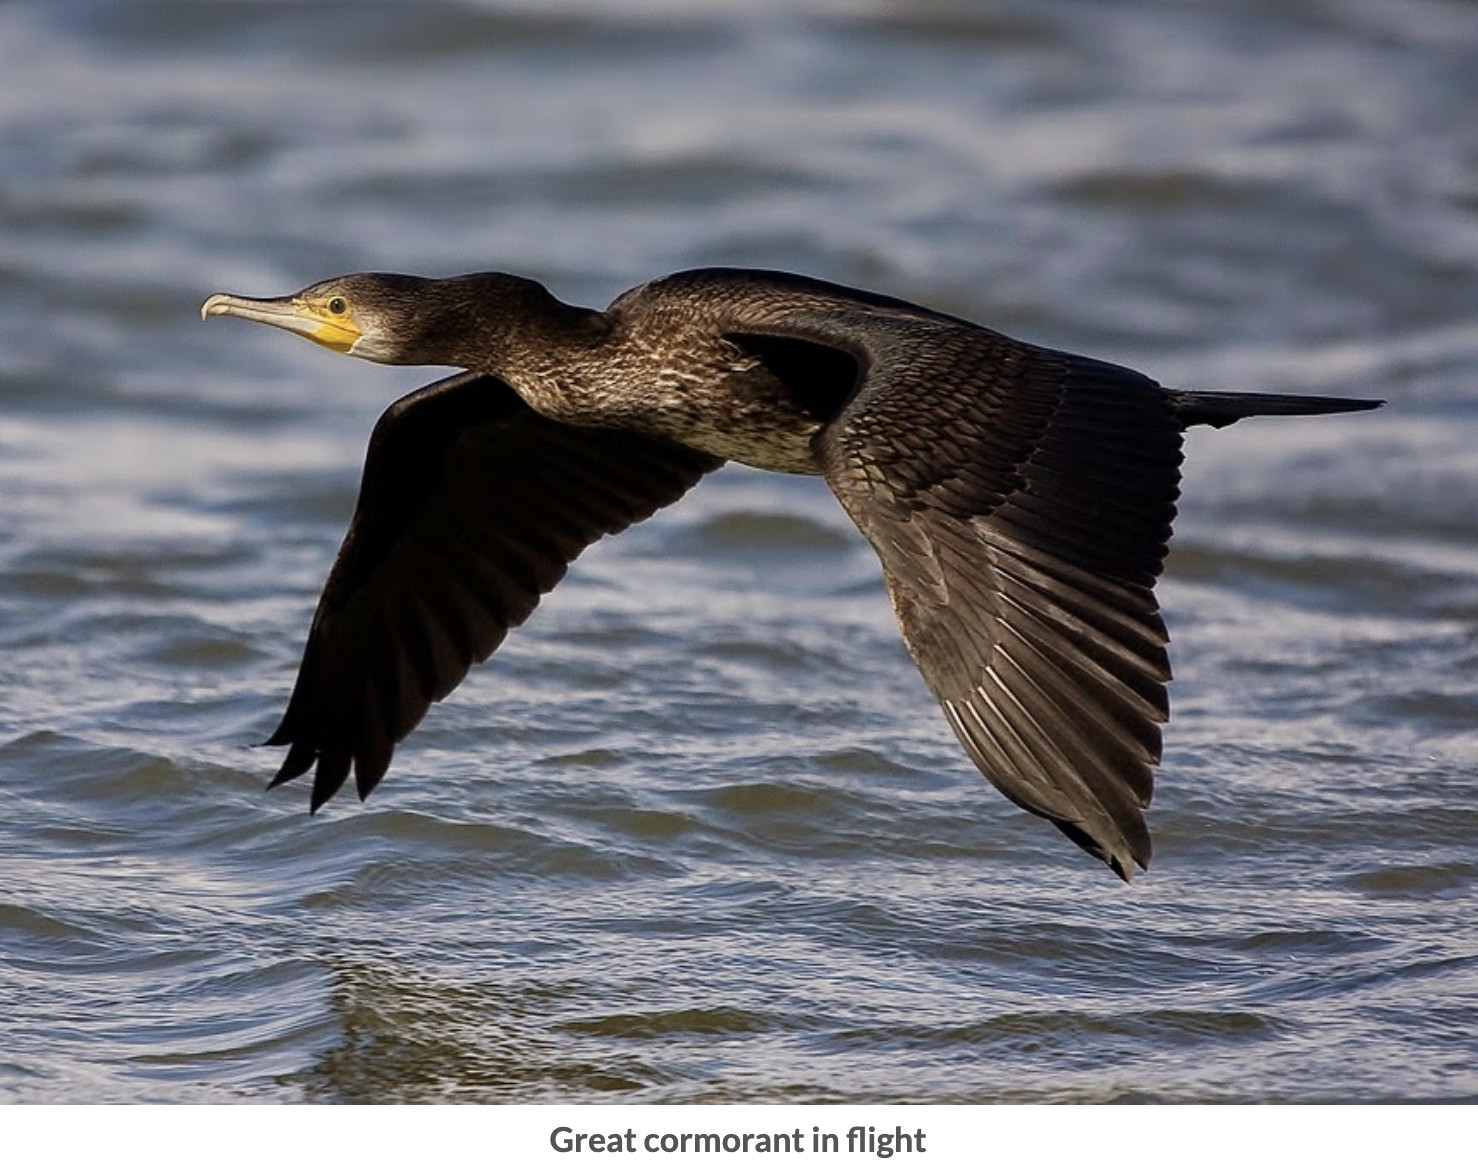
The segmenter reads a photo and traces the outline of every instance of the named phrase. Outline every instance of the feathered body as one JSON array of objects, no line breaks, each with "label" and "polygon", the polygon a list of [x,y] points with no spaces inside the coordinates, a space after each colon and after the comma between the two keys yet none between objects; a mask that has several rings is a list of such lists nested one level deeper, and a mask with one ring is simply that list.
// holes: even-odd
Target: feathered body
[{"label": "feathered body", "polygon": [[385,773],[395,744],[531,611],[584,547],[672,502],[726,460],[778,472],[822,475],[877,554],[906,645],[961,743],[982,773],[1015,803],[1047,819],[1125,878],[1150,861],[1147,808],[1167,713],[1168,640],[1154,593],[1176,512],[1183,429],[1256,415],[1302,415],[1370,409],[1374,401],[1171,390],[1123,367],[1023,343],[964,320],[883,296],[777,272],[707,269],[672,275],[625,292],[603,312],[564,305],[534,281],[496,273],[438,280],[363,273],[316,284],[289,298],[254,300],[216,294],[204,310],[269,322],[377,362],[457,366],[466,372],[413,392],[386,411],[372,437],[355,517],[321,599],[289,708],[271,742],[290,747],[274,785],[314,769],[313,807],[328,801],[352,772],[363,797]]}]

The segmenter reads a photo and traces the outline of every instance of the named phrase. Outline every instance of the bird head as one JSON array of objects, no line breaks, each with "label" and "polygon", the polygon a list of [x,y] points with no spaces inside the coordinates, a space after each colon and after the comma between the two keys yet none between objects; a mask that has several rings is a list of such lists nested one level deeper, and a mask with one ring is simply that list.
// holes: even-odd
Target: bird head
[{"label": "bird head", "polygon": [[364,273],[342,276],[315,283],[292,295],[258,299],[223,293],[214,294],[201,307],[202,318],[232,316],[285,329],[335,351],[381,363],[395,364],[420,361],[411,356],[419,288],[427,283],[425,279],[400,275]]},{"label": "bird head", "polygon": [[501,273],[484,273],[441,279],[382,273],[357,273],[320,281],[288,296],[261,299],[218,293],[202,304],[202,317],[234,316],[287,330],[333,350],[378,363],[401,365],[438,365],[472,367],[501,350],[520,325],[561,306],[538,282]]}]

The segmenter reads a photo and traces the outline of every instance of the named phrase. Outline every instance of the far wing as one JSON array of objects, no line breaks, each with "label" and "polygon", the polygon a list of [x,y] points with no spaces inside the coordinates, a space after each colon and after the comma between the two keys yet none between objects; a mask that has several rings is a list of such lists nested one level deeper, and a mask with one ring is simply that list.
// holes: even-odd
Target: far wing
[{"label": "far wing", "polygon": [[720,461],[675,444],[622,432],[571,427],[535,414],[506,384],[491,376],[463,374],[434,383],[399,400],[382,415],[370,441],[356,513],[323,591],[287,712],[268,744],[290,747],[273,787],[316,768],[311,803],[315,810],[335,794],[352,769],[362,798],[387,771],[395,744],[411,731],[432,704],[452,691],[473,664],[488,657],[511,629],[524,621],[585,547],[677,500]]},{"label": "far wing", "polygon": [[[906,643],[959,739],[982,772],[1012,801],[1053,822],[1074,841],[1127,877],[1151,858],[1144,817],[1161,748],[1159,725],[1167,718],[1168,640],[1153,591],[1170,536],[1181,460],[1180,430],[1159,384],[1124,368],[1021,344],[986,330],[952,322],[870,316],[845,333],[862,372],[856,393],[818,437],[816,448],[830,486],[879,555]],[[835,345],[844,332],[829,330],[816,341]]]}]

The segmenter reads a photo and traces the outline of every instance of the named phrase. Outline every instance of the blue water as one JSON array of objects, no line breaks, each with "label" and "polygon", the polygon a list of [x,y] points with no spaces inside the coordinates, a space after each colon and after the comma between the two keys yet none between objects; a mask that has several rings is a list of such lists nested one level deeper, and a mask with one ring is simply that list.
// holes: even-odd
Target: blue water
[{"label": "blue water", "polygon": [[[1452,0],[1293,0],[1285,2],[582,0],[416,4],[20,0],[0,6],[0,1071],[6,1101],[523,1101],[1472,1100],[1478,1095],[1478,212],[1478,5]],[[209,292],[281,293],[349,269],[522,272],[587,305],[660,273],[708,263],[785,268],[907,297],[1035,341],[1128,363],[1172,384],[1386,398],[1379,415],[1261,422],[1191,436],[1175,547],[1161,588],[1178,679],[1152,816],[1155,867],[1129,887],[987,786],[967,763],[901,647],[873,555],[820,482],[726,469],[669,512],[591,550],[533,619],[414,734],[369,804],[342,798],[310,819],[303,787],[264,792],[279,755],[258,747],[284,708],[314,602],[351,512],[368,430],[388,402],[434,374],[356,364],[274,332],[197,319]]]}]

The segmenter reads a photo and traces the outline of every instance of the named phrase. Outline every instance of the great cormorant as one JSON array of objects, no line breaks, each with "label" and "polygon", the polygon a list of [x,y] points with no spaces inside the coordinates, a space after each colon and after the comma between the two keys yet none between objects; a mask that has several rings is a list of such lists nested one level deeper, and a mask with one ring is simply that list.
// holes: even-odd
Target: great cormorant
[{"label": "great cormorant", "polygon": [[1012,801],[1047,820],[1126,879],[1151,858],[1145,818],[1167,710],[1167,636],[1154,593],[1175,515],[1183,429],[1194,424],[1225,425],[1247,416],[1324,414],[1376,408],[1379,401],[1167,389],[1128,368],[1035,346],[904,301],[779,272],[703,268],[634,287],[601,312],[564,305],[537,282],[496,272],[437,279],[381,274],[345,275],[276,299],[213,295],[201,312],[263,321],[372,362],[463,369],[392,404],[373,429],[355,514],[320,600],[289,706],[269,744],[289,747],[274,786],[315,768],[311,804],[316,811],[353,772],[361,798],[384,776],[397,743],[528,615],[584,547],[667,506],[727,459],[778,472],[820,474],[877,553],[905,643],[960,741],[981,772]]}]

